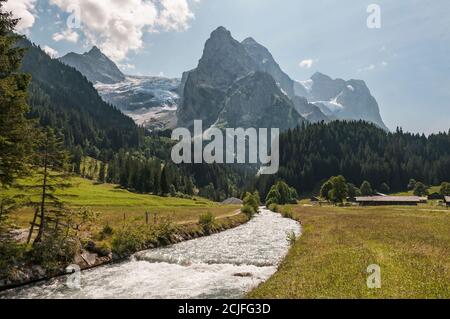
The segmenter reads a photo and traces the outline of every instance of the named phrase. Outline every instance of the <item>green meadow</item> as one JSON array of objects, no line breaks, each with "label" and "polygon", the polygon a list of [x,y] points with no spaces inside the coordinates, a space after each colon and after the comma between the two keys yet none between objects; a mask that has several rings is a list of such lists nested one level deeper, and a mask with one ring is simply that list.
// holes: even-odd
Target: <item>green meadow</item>
[{"label": "green meadow", "polygon": [[[280,211],[287,210],[302,223],[303,233],[291,248],[276,274],[249,294],[250,298],[423,298],[450,298],[450,210],[433,203],[416,207],[355,207],[315,206],[304,204],[281,207]],[[375,264],[381,267],[381,289],[369,289],[367,285],[368,267]]]},{"label": "green meadow", "polygon": [[[195,197],[192,199],[188,199],[169,197],[164,197],[148,194],[139,194],[131,192],[116,185],[108,184],[101,184],[85,179],[77,177],[70,178],[71,187],[61,190],[56,191],[56,195],[62,200],[64,204],[71,208],[80,208],[84,207],[89,208],[99,213],[99,223],[113,225],[124,220],[131,221],[145,221],[145,212],[149,212],[152,218],[158,218],[169,217],[178,223],[197,223],[199,216],[207,212],[211,212],[218,218],[226,217],[234,215],[240,206],[221,205],[203,198]],[[31,208],[25,207],[13,213],[11,217],[14,223],[19,227],[28,226],[32,219],[33,212]],[[34,201],[39,200],[38,196],[24,190],[20,190],[17,188],[13,188],[5,192],[9,195],[20,194],[31,196]],[[25,185],[30,184],[30,179],[26,180],[22,180],[21,184]]]}]

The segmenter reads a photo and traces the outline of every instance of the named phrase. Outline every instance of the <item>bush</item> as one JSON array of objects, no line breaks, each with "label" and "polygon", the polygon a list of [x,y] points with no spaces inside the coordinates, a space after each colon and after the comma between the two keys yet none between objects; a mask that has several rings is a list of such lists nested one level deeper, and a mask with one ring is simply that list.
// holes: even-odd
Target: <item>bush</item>
[{"label": "bush", "polygon": [[274,203],[273,203],[269,205],[268,208],[269,210],[274,212],[278,212],[278,205]]},{"label": "bush", "polygon": [[43,240],[34,244],[30,253],[33,263],[40,265],[47,270],[51,271],[55,271],[64,266],[73,262],[75,258],[75,256],[79,254],[81,249],[81,245],[78,239],[70,236],[66,237],[56,235],[54,236],[45,236]]},{"label": "bush", "polygon": [[99,257],[104,257],[109,256],[112,251],[110,245],[104,242],[103,242],[98,245],[97,245],[95,249],[95,253],[97,253]]},{"label": "bush", "polygon": [[104,226],[100,233],[100,239],[103,240],[110,237],[114,234],[114,229],[108,224]]},{"label": "bush", "polygon": [[16,243],[15,241],[11,241],[2,239],[0,242],[0,278],[9,278],[10,274],[14,267],[24,262],[26,250],[27,249],[26,245]]},{"label": "bush", "polygon": [[249,205],[244,205],[241,210],[241,212],[245,214],[249,220],[250,219],[256,214],[254,213],[256,213],[253,207]]},{"label": "bush", "polygon": [[258,211],[260,202],[259,201],[259,193],[255,192],[256,193],[246,193],[244,196],[243,202],[244,206],[251,206],[256,213]]},{"label": "bush", "polygon": [[135,227],[125,226],[115,234],[112,243],[112,251],[116,254],[123,257],[130,255],[138,251],[145,249],[148,237],[148,231],[143,227]]},{"label": "bush", "polygon": [[215,216],[210,212],[208,212],[199,216],[199,223],[203,228],[205,231],[209,233],[211,231],[212,225],[213,227],[215,220]]}]

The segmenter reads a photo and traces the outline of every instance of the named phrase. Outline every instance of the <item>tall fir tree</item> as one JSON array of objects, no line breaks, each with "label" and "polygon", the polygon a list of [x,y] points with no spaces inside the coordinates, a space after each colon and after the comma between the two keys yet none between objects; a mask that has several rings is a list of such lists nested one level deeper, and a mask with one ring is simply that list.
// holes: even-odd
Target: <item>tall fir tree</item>
[{"label": "tall fir tree", "polygon": [[[36,212],[35,221],[39,217],[39,224],[38,233],[34,241],[36,243],[41,241],[48,227],[47,222],[50,216],[48,215],[56,215],[56,218],[63,213],[63,203],[56,194],[57,190],[63,189],[71,186],[68,171],[68,152],[64,149],[62,139],[56,135],[53,129],[49,128],[44,128],[39,136],[36,148],[32,158],[33,167],[36,177],[33,184],[22,187],[27,188],[39,198],[37,201],[30,200],[29,204],[36,207]],[[30,231],[30,235],[33,233],[34,222]]]},{"label": "tall fir tree", "polygon": [[11,12],[4,12],[3,6],[6,0],[0,0],[0,187],[10,186],[14,180],[25,172],[27,167],[27,159],[29,154],[30,140],[29,138],[30,124],[26,118],[26,114],[28,110],[27,99],[27,90],[30,80],[30,76],[19,72],[20,65],[24,54],[24,49],[17,48],[15,44],[21,37],[13,33],[19,19],[13,19]]}]

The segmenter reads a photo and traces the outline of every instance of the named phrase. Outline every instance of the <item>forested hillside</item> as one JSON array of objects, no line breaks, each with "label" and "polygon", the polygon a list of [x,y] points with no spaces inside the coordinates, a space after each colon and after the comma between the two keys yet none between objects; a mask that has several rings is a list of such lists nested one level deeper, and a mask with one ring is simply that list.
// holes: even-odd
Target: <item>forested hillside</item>
[{"label": "forested hillside", "polygon": [[32,117],[38,118],[41,125],[54,127],[63,133],[66,145],[70,148],[79,145],[90,155],[98,157],[101,152],[116,151],[122,148],[129,148],[138,147],[142,142],[144,131],[135,124],[132,120],[110,105],[103,101],[91,83],[80,73],[73,68],[65,65],[57,60],[51,58],[38,47],[34,45],[24,38],[19,44],[27,49],[26,53],[22,62],[22,71],[32,75],[32,80],[29,90],[29,101]]},{"label": "forested hillside", "polygon": [[321,123],[304,126],[287,132],[280,136],[280,170],[276,176],[262,176],[257,183],[259,189],[262,194],[266,194],[268,189],[276,179],[283,179],[302,193],[309,192],[316,189],[320,183],[331,176],[342,175],[350,182],[359,185],[366,180],[370,182],[374,188],[380,187],[382,183],[387,183],[392,190],[402,190],[406,189],[408,182],[412,178],[430,185],[436,185],[450,179],[450,133],[442,133],[429,136],[407,133],[399,129],[394,133],[388,133],[374,125],[363,122],[343,122],[336,121],[328,124]]}]

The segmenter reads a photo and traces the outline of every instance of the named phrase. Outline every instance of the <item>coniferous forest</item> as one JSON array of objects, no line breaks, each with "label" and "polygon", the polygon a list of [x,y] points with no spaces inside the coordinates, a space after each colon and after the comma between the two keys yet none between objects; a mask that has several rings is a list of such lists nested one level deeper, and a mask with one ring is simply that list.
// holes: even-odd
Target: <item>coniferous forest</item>
[{"label": "coniferous forest", "polygon": [[262,177],[257,181],[257,186],[262,194],[266,194],[276,179],[282,179],[296,188],[299,193],[318,192],[321,183],[331,176],[342,175],[351,183],[358,185],[367,180],[374,188],[378,188],[384,183],[388,184],[391,190],[405,190],[410,179],[415,179],[430,185],[437,185],[450,179],[450,133],[435,134],[428,136],[408,133],[399,128],[394,133],[388,133],[372,124],[360,121],[356,122],[335,121],[328,124],[321,123],[308,125],[286,132],[280,136],[280,170],[276,176]]}]

